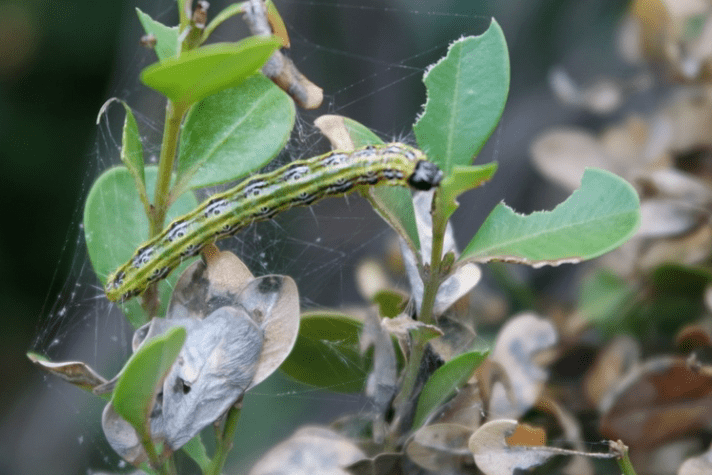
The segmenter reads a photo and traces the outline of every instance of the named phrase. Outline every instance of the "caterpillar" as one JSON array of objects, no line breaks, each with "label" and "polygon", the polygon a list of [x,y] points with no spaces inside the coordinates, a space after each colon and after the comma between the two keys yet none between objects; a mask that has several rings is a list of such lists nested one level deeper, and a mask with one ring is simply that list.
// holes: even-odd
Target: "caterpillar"
[{"label": "caterpillar", "polygon": [[142,244],[135,252],[132,258],[109,276],[105,286],[105,293],[110,301],[127,300],[142,293],[150,284],[165,278],[185,259],[197,255],[204,246],[217,240],[233,235],[252,223],[269,219],[281,212],[296,206],[307,206],[326,197],[344,195],[361,186],[393,185],[408,186],[418,190],[428,190],[438,185],[442,179],[442,171],[419,150],[401,143],[392,143],[383,145],[373,145],[347,152],[338,150],[308,159],[295,161],[268,173],[254,175],[229,190],[212,196],[191,212],[175,219],[158,235]]}]

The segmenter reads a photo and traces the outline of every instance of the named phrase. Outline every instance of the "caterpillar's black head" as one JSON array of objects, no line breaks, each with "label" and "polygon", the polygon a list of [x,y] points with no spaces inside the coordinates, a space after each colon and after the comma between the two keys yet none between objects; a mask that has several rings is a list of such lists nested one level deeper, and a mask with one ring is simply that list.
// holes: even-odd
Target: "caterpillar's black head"
[{"label": "caterpillar's black head", "polygon": [[426,191],[434,187],[439,185],[444,175],[437,165],[426,160],[420,160],[417,163],[413,174],[407,179],[410,186],[417,190]]}]

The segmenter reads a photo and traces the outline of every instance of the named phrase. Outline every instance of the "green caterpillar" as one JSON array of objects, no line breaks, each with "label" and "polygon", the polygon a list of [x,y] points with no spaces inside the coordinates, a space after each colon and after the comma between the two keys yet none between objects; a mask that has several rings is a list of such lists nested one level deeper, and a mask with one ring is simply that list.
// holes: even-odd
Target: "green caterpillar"
[{"label": "green caterpillar", "polygon": [[132,258],[108,277],[105,292],[109,301],[126,300],[142,293],[150,284],[164,278],[185,259],[197,255],[205,245],[235,234],[253,222],[270,219],[278,213],[296,206],[307,206],[325,197],[345,195],[360,186],[392,185],[410,186],[418,190],[427,190],[438,185],[442,178],[442,171],[419,150],[400,143],[370,146],[350,151],[335,151],[316,157],[296,161],[268,173],[255,175],[227,191],[214,195],[193,211],[172,221],[161,234],[146,242],[137,249]]}]

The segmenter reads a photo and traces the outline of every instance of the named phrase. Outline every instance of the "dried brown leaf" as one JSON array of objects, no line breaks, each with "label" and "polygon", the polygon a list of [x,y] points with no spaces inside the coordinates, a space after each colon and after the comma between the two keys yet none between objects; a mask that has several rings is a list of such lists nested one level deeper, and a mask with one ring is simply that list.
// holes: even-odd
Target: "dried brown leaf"
[{"label": "dried brown leaf", "polygon": [[678,470],[677,475],[709,475],[712,471],[712,448],[703,454],[686,460]]},{"label": "dried brown leaf", "polygon": [[263,456],[250,471],[249,475],[313,475],[318,474],[341,475],[349,475],[346,467],[366,457],[364,453],[348,439],[335,432],[325,428],[313,426],[308,426],[299,429],[289,438],[274,447]]},{"label": "dried brown leaf", "polygon": [[473,432],[472,428],[452,423],[439,423],[425,426],[417,431],[406,448],[406,452],[410,459],[421,467],[436,472],[445,470],[446,468],[457,469],[467,462],[472,463],[471,454],[468,448],[468,441]]},{"label": "dried brown leaf", "polygon": [[84,363],[76,361],[68,362],[51,362],[38,355],[29,352],[27,355],[31,362],[48,372],[55,375],[68,382],[85,390],[91,391],[96,387],[107,383],[107,381],[90,367]]},{"label": "dried brown leaf", "polygon": [[[488,422],[480,427],[471,437],[469,441],[469,449],[473,453],[475,462],[479,469],[487,475],[513,475],[516,469],[526,469],[540,465],[544,463],[555,454],[544,446],[535,448],[529,443],[541,439],[540,434],[527,429],[522,429],[520,425],[514,420],[501,419]],[[513,435],[515,445],[511,445],[508,441]]]},{"label": "dried brown leaf", "polygon": [[550,180],[557,183],[570,191],[576,190],[580,185],[584,170],[588,167],[594,167],[606,169],[616,172],[611,165],[611,160],[597,139],[590,133],[581,129],[568,128],[548,131],[533,142],[530,149],[536,169]]},{"label": "dried brown leaf", "polygon": [[595,406],[599,404],[604,395],[610,392],[613,386],[617,385],[621,378],[631,370],[638,363],[641,353],[640,345],[636,340],[629,336],[622,335],[615,338],[600,351],[593,364],[588,371],[584,381],[584,390],[588,400]]},{"label": "dried brown leaf", "polygon": [[514,317],[501,329],[496,341],[491,359],[501,365],[506,371],[512,390],[509,395],[506,389],[506,385],[500,382],[496,382],[492,385],[488,408],[491,419],[500,418],[519,417],[532,407],[538,399],[548,377],[548,370],[536,363],[535,358],[538,354],[556,344],[558,337],[556,330],[551,322],[532,313],[524,313]]},{"label": "dried brown leaf", "polygon": [[658,357],[638,366],[632,371],[601,400],[600,409],[602,416],[600,426],[601,433],[606,437],[625,440],[627,444],[636,449],[653,447],[698,430],[712,428],[712,378],[703,375],[689,368],[684,358],[674,357]]}]

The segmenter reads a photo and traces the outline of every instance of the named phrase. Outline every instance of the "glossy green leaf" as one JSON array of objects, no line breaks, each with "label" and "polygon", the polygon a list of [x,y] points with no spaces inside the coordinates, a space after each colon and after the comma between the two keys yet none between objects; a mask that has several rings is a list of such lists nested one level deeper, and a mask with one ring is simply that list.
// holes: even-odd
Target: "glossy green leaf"
[{"label": "glossy green leaf", "polygon": [[136,120],[130,106],[124,101],[115,97],[109,99],[102,105],[97,118],[97,124],[105,113],[110,105],[116,102],[120,103],[124,107],[125,113],[125,118],[122,135],[122,141],[120,157],[122,162],[134,178],[137,191],[142,202],[146,213],[150,211],[150,200],[146,194],[145,167],[142,144]]},{"label": "glossy green leaf", "polygon": [[279,46],[279,41],[272,37],[258,37],[252,36],[235,43],[221,43],[208,45],[182,53],[179,57],[170,58],[147,67],[141,72],[141,79],[143,83],[163,94],[176,104],[177,108],[184,108],[222,90],[236,86],[255,73],[261,68],[270,56]]},{"label": "glossy green leaf", "polygon": [[446,56],[425,73],[424,80],[427,90],[427,101],[422,114],[413,128],[420,148],[426,152],[431,160],[440,165],[446,175],[457,165],[469,165],[497,126],[506,102],[509,86],[510,73],[507,47],[503,32],[497,22],[492,20],[488,30],[480,36],[459,39],[451,45]]},{"label": "glossy green leaf", "polygon": [[211,462],[211,460],[204,445],[200,434],[198,434],[186,444],[181,447],[184,452],[192,459],[193,459],[200,468],[205,473]]},{"label": "glossy green leaf", "polygon": [[489,353],[474,351],[457,356],[436,370],[427,381],[420,394],[413,423],[412,430],[416,430],[425,422],[426,418],[454,394],[457,389],[465,385],[474,372]]},{"label": "glossy green leaf", "polygon": [[456,166],[440,185],[438,192],[438,208],[446,222],[459,206],[456,199],[459,195],[467,191],[475,188],[492,178],[497,169],[497,163],[492,163],[481,166]]},{"label": "glossy green leaf", "polygon": [[314,386],[336,392],[362,392],[371,364],[371,359],[359,353],[359,336],[363,323],[347,315],[331,313],[302,314],[298,337],[293,350],[281,366],[280,369],[297,381]]},{"label": "glossy green leaf", "polygon": [[138,433],[144,435],[149,433],[148,418],[160,385],[177,357],[185,341],[186,335],[185,329],[181,327],[174,327],[164,333],[144,343],[125,365],[113,393],[112,404],[116,412],[134,427]]},{"label": "glossy green leaf", "polygon": [[260,74],[252,76],[238,86],[224,90],[205,99],[192,108],[185,121],[182,132],[176,174],[176,188],[180,190],[207,186],[237,179],[261,167],[274,158],[286,144],[294,124],[295,108],[293,101],[276,84]]},{"label": "glossy green leaf", "polygon": [[[401,187],[385,187],[371,187],[367,189],[364,195],[371,203],[374,208],[393,229],[406,240],[412,249],[416,251],[420,249],[420,245],[411,193],[408,189]],[[344,123],[355,148],[373,144],[383,144],[382,140],[368,128],[358,122],[348,118],[344,118]]]},{"label": "glossy green leaf", "polygon": [[130,107],[124,101],[120,101],[124,106],[126,114],[123,128],[122,137],[121,160],[134,178],[137,191],[146,211],[150,210],[150,201],[146,193],[145,166],[142,144],[136,120]]},{"label": "glossy green leaf", "polygon": [[[148,238],[149,230],[148,219],[136,189],[133,177],[125,167],[115,167],[104,172],[94,183],[90,191],[85,205],[83,223],[88,253],[95,272],[103,284],[109,274],[129,259],[137,247]],[[168,211],[167,222],[194,209],[198,204],[193,194],[185,194],[178,199]],[[147,319],[136,298],[120,306],[134,327],[142,325]],[[178,268],[159,287],[163,314],[171,292],[183,267]],[[157,172],[156,167],[146,167],[145,171],[149,195],[154,193]],[[189,265],[188,260],[183,266]]]},{"label": "glossy green leaf", "polygon": [[526,216],[518,214],[503,203],[496,206],[460,257],[460,261],[486,262],[492,260],[513,262],[535,266],[575,263],[602,255],[626,242],[636,231],[640,223],[640,209],[638,195],[631,185],[623,179],[607,171],[596,169],[587,169],[583,175],[581,187],[564,202],[551,211],[536,212]]},{"label": "glossy green leaf", "polygon": [[154,20],[147,14],[136,7],[137,15],[147,35],[153,35],[156,40],[156,44],[154,50],[157,56],[160,61],[177,56],[178,48],[178,42],[179,32],[177,27],[169,27],[159,22]]}]

